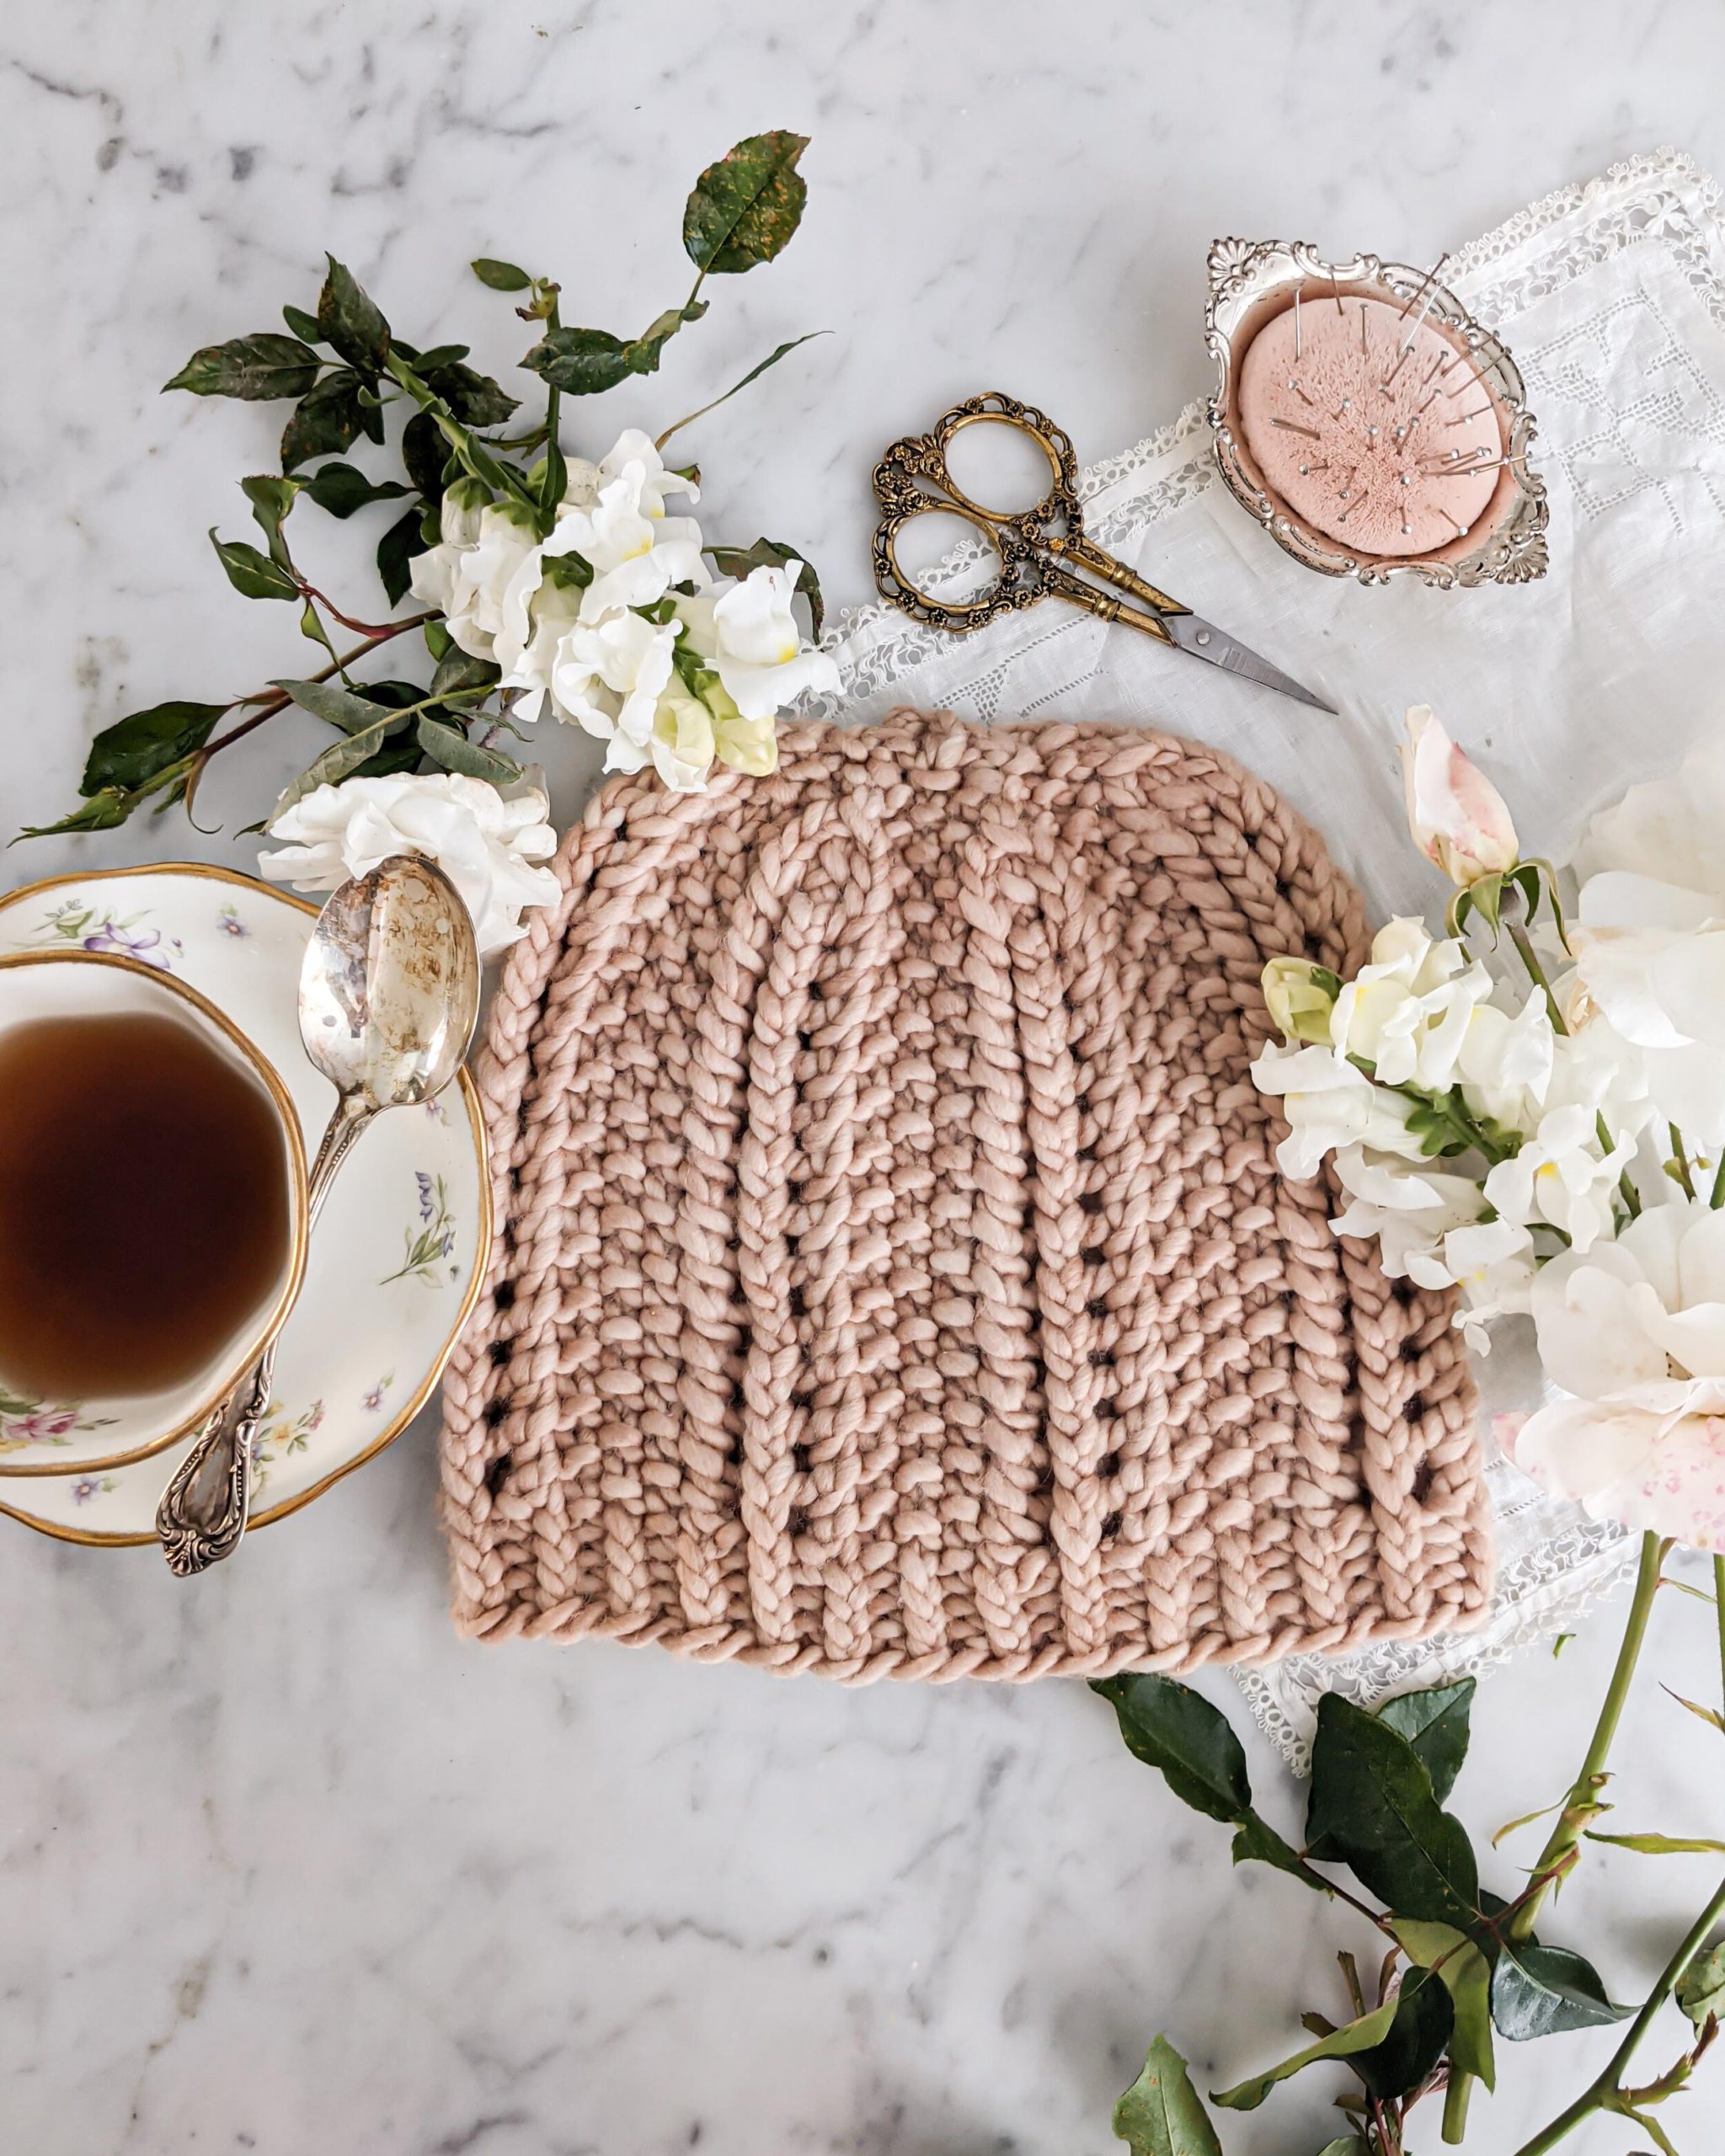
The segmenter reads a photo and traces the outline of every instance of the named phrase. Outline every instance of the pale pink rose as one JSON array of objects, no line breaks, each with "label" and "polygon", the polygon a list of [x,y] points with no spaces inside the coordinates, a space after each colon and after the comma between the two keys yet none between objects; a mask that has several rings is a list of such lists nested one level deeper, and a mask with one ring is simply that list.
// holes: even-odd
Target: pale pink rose
[{"label": "pale pink rose", "polygon": [[1519,845],[1509,812],[1498,792],[1449,737],[1428,707],[1414,707],[1407,712],[1407,740],[1400,750],[1410,831],[1417,846],[1458,888],[1466,889],[1486,877],[1506,873],[1519,864]]}]

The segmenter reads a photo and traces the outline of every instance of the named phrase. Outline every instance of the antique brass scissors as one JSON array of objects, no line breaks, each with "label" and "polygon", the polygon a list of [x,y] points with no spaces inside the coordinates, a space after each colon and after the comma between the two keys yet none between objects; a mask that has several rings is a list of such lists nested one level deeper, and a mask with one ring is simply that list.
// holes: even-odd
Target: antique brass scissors
[{"label": "antique brass scissors", "polygon": [[[997,392],[971,398],[946,414],[927,435],[904,437],[892,444],[875,468],[872,483],[884,512],[873,537],[873,555],[877,586],[885,599],[919,620],[961,635],[1049,595],[1063,598],[1106,621],[1129,624],[1179,649],[1327,712],[1333,708],[1255,653],[1133,572],[1084,534],[1075,454],[1070,438],[1044,414]],[[1050,479],[1045,492],[1029,508],[1011,512],[991,509],[970,498],[954,481],[948,467],[948,447],[962,430],[977,424],[1008,426],[1033,440],[1046,460]],[[972,596],[932,597],[900,566],[897,542],[912,519],[933,513],[955,515],[977,529],[1001,562],[999,576]],[[1140,603],[1135,606],[1074,573],[1080,568]]]}]

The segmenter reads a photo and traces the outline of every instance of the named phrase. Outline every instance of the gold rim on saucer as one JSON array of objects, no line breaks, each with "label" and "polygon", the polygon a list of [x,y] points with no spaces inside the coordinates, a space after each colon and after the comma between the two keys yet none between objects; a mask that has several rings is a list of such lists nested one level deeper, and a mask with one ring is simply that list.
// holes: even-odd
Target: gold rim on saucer
[{"label": "gold rim on saucer", "polygon": [[249,1336],[232,1369],[222,1371],[213,1390],[171,1431],[148,1444],[121,1454],[100,1457],[83,1456],[73,1463],[11,1466],[0,1460],[0,1476],[20,1478],[99,1472],[152,1457],[195,1432],[280,1332],[297,1295],[305,1272],[309,1233],[309,1202],[305,1153],[298,1113],[274,1065],[223,1011],[200,991],[168,973],[120,953],[44,949],[0,955],[0,973],[53,966],[101,967],[129,974],[163,989],[193,1006],[224,1036],[266,1087],[287,1140],[291,1176],[295,1194],[292,1245],[288,1271],[259,1331]]},{"label": "gold rim on saucer", "polygon": [[[446,1337],[432,1358],[421,1380],[383,1429],[363,1448],[307,1489],[253,1513],[248,1532],[296,1513],[378,1455],[398,1438],[423,1409],[442,1378],[446,1364],[483,1290],[489,1264],[494,1225],[494,1209],[488,1137],[478,1091],[469,1070],[462,1068],[457,1081],[466,1112],[478,1171],[478,1208],[473,1271]],[[147,876],[179,877],[228,883],[314,918],[320,909],[314,902],[242,872],[202,862],[165,862],[66,873],[38,880],[0,895],[0,911],[54,891],[90,883]],[[101,1533],[45,1520],[0,1501],[0,1514],[56,1541],[86,1547],[147,1547],[158,1540],[152,1531]]]}]

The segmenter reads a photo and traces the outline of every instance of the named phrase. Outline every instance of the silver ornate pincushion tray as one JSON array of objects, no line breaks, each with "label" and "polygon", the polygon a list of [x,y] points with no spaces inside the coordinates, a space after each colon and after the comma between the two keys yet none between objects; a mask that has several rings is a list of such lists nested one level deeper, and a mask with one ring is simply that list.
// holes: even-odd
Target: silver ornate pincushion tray
[{"label": "silver ornate pincushion tray", "polygon": [[1306,243],[1222,239],[1211,246],[1205,336],[1219,371],[1209,411],[1218,467],[1230,491],[1290,556],[1320,572],[1378,584],[1404,573],[1442,587],[1528,581],[1546,571],[1546,488],[1527,461],[1535,430],[1519,368],[1500,339],[1471,317],[1436,275],[1366,253],[1332,264]]}]

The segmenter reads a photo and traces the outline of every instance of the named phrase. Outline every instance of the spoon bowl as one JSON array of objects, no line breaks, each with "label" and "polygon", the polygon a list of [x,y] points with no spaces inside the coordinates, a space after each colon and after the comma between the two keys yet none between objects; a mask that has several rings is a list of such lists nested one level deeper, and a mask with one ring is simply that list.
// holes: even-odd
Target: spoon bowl
[{"label": "spoon bowl", "polygon": [[430,1099],[452,1081],[471,1043],[479,1008],[480,968],[471,917],[451,881],[434,863],[416,857],[396,857],[339,888],[324,905],[304,956],[299,995],[300,1029],[308,1057],[344,1098],[366,1114]]}]

